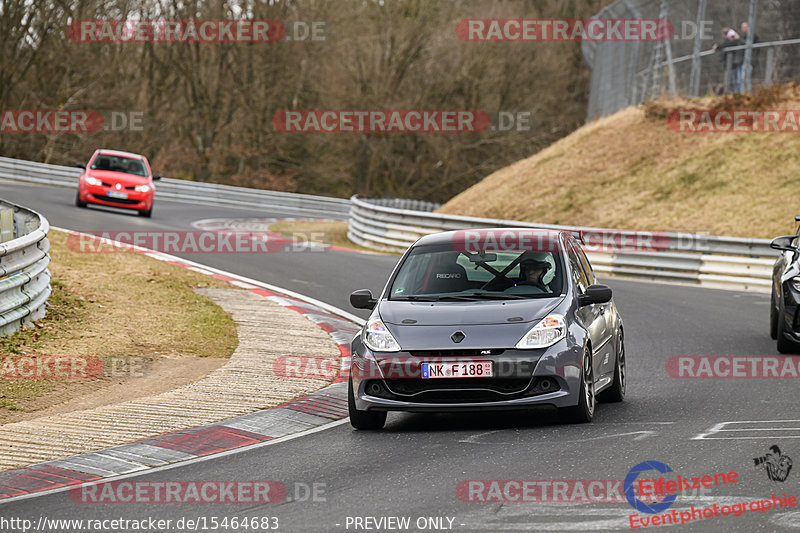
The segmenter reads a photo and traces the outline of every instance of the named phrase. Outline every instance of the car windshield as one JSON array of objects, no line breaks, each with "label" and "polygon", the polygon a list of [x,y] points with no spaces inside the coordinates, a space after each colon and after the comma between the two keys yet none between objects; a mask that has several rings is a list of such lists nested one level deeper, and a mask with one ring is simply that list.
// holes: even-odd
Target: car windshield
[{"label": "car windshield", "polygon": [[105,154],[101,154],[96,157],[91,166],[91,169],[98,170],[102,170],[126,173],[144,177],[148,176],[145,165],[142,160],[127,157]]},{"label": "car windshield", "polygon": [[554,297],[561,294],[563,285],[562,265],[558,254],[551,251],[543,252],[532,252],[528,250],[510,250],[488,253],[474,253],[461,251],[420,247],[412,251],[401,266],[391,285],[389,300],[448,301],[491,299],[513,299]]}]

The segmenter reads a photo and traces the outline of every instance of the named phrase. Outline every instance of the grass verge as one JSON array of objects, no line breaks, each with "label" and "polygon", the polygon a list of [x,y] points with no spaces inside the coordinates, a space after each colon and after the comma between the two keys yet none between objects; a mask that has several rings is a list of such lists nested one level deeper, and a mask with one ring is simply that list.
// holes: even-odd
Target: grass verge
[{"label": "grass verge", "polygon": [[300,240],[307,240],[357,250],[390,255],[401,255],[388,252],[381,252],[361,246],[349,240],[347,236],[348,221],[301,220],[292,221],[287,220],[274,223],[268,229],[280,233],[285,237],[296,238]]},{"label": "grass verge", "polygon": [[[7,421],[11,411],[30,413],[59,404],[111,385],[130,381],[131,386],[140,387],[142,382],[133,378],[160,379],[156,371],[161,361],[168,359],[171,365],[186,365],[186,376],[193,376],[192,367],[203,358],[220,358],[219,365],[231,355],[238,343],[235,324],[227,313],[209,299],[192,291],[199,287],[232,288],[228,283],[136,253],[79,253],[67,245],[67,234],[53,230],[49,235],[51,260],[52,290],[46,317],[32,326],[0,339],[0,369],[5,369],[0,380],[0,422]],[[72,379],[16,377],[7,379],[22,357],[35,359],[38,363],[49,357],[71,357],[103,361],[102,373],[95,377]]]},{"label": "grass verge", "polygon": [[750,132],[699,133],[673,131],[666,120],[670,112],[688,109],[729,110],[758,110],[797,109],[800,104],[800,86],[791,83],[759,90],[752,94],[692,99],[663,100],[625,109],[613,115],[592,121],[536,154],[497,171],[447,202],[438,212],[444,213],[555,224],[641,230],[681,231],[735,236],[767,238],[795,232],[794,215],[800,214],[794,201],[800,188],[800,179],[796,170],[800,162],[800,136],[790,128],[785,132]]}]

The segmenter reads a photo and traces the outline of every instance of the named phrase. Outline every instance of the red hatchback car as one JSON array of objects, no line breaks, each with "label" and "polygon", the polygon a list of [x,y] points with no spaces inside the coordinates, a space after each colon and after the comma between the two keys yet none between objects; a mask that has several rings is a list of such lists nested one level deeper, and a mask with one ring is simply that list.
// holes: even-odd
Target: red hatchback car
[{"label": "red hatchback car", "polygon": [[80,177],[78,190],[75,202],[78,207],[86,207],[87,203],[138,210],[139,214],[146,217],[151,217],[155,193],[154,181],[161,179],[159,175],[153,175],[148,162],[144,156],[126,152],[101,149],[94,153],[88,165],[77,165],[85,170]]}]

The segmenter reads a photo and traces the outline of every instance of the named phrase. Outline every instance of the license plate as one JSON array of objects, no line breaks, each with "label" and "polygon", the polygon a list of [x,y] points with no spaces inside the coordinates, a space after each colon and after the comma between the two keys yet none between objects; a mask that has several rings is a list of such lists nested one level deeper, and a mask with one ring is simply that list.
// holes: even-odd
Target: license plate
[{"label": "license plate", "polygon": [[422,378],[469,378],[492,377],[492,363],[489,361],[485,362],[464,362],[442,363],[422,363]]},{"label": "license plate", "polygon": [[124,192],[112,191],[107,191],[107,196],[110,197],[121,199],[126,199],[128,198],[128,194]]}]

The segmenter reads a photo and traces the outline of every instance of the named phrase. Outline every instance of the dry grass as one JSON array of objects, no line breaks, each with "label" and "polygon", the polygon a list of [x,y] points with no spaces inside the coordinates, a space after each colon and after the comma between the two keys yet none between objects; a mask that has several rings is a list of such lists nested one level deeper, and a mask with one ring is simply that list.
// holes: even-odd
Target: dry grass
[{"label": "dry grass", "polygon": [[764,238],[794,232],[794,215],[800,211],[795,201],[800,188],[800,135],[789,133],[679,133],[668,129],[665,117],[674,109],[800,109],[800,88],[792,84],[760,91],[752,95],[736,95],[714,98],[662,101],[623,110],[612,116],[595,120],[538,153],[494,173],[449,201],[438,212],[548,223],[616,228],[683,231]]},{"label": "dry grass", "polygon": [[348,222],[344,221],[332,221],[302,220],[292,221],[288,220],[274,223],[268,228],[272,231],[280,233],[286,237],[295,237],[300,240],[307,239],[316,242],[376,253],[384,253],[360,246],[347,238]]},{"label": "dry grass", "polygon": [[[166,359],[174,360],[167,366],[186,365],[186,377],[196,374],[191,367],[213,368],[223,363],[223,359],[216,363],[199,358],[228,358],[239,342],[232,318],[209,299],[192,291],[197,287],[230,287],[228,283],[136,253],[77,253],[67,246],[65,233],[53,231],[49,235],[53,294],[49,300],[47,316],[32,327],[0,339],[1,355],[99,357],[104,363],[104,375],[96,379],[0,379],[0,422],[8,410],[37,411],[143,374],[148,379],[160,379],[155,370],[166,367],[160,363]],[[115,370],[114,375],[108,375],[112,363]],[[132,386],[141,387],[141,382],[132,381]]]}]

